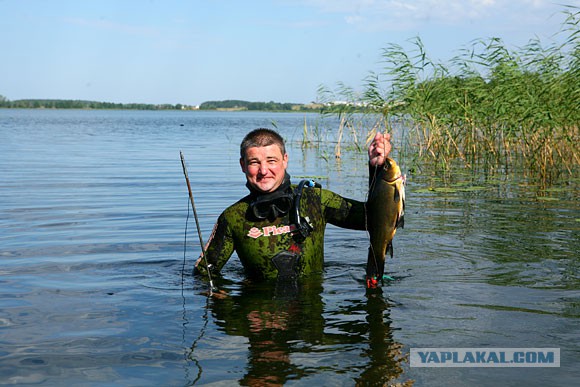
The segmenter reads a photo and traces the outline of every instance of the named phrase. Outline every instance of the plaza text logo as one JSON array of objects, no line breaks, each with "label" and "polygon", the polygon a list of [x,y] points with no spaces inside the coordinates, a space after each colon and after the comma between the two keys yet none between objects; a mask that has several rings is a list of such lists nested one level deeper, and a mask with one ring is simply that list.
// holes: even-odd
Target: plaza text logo
[{"label": "plaza text logo", "polygon": [[248,236],[255,239],[264,236],[264,237],[275,236],[290,233],[296,229],[295,225],[288,225],[286,226],[265,226],[260,229],[256,227],[252,227],[249,231],[247,235]]},{"label": "plaza text logo", "polygon": [[560,348],[410,348],[410,366],[413,367],[560,367]]}]

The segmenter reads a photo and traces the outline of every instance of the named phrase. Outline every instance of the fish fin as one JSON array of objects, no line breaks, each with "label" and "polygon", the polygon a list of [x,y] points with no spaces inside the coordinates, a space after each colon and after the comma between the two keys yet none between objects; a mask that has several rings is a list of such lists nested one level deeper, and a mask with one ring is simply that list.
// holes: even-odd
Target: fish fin
[{"label": "fish fin", "polygon": [[402,214],[398,219],[396,223],[396,228],[404,228],[404,214]]},{"label": "fish fin", "polygon": [[389,243],[386,250],[386,254],[389,254],[392,260],[393,256],[393,247],[392,242],[389,242]]},{"label": "fish fin", "polygon": [[402,206],[402,210],[398,219],[397,218],[396,228],[404,228],[404,221],[405,205],[405,201],[403,197]]},{"label": "fish fin", "polygon": [[394,192],[394,202],[397,203],[399,202],[400,198],[401,198],[400,193],[398,189],[395,189]]}]

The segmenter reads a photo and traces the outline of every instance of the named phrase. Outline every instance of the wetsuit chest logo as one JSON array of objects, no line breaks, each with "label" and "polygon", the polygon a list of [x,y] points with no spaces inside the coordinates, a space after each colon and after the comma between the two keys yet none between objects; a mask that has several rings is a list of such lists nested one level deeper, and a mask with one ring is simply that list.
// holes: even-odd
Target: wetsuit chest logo
[{"label": "wetsuit chest logo", "polygon": [[273,226],[265,226],[260,229],[256,227],[252,227],[249,231],[247,235],[248,236],[255,239],[262,236],[267,237],[280,235],[290,233],[296,229],[295,225],[288,225],[284,226],[279,226],[281,227]]}]

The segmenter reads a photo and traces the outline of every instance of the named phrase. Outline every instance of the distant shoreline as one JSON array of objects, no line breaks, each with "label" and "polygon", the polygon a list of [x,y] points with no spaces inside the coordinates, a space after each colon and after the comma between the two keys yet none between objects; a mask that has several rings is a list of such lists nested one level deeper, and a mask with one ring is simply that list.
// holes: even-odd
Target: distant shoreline
[{"label": "distant shoreline", "polygon": [[168,110],[191,111],[259,111],[292,112],[317,112],[324,108],[324,105],[314,103],[308,104],[265,102],[253,102],[238,100],[210,101],[205,102],[200,105],[166,104],[117,103],[79,100],[37,99],[24,99],[12,101],[0,97],[0,108],[14,109],[67,109],[90,110]]},{"label": "distant shoreline", "polygon": [[309,109],[287,110],[259,110],[237,109],[146,109],[112,108],[56,108],[34,107],[0,107],[0,111],[21,110],[57,111],[61,110],[63,111],[67,110],[74,111],[74,110],[81,111],[124,111],[159,112],[163,111],[170,112],[205,112],[228,113],[252,113],[256,112],[271,113],[316,113],[316,114],[324,112],[324,109]]}]

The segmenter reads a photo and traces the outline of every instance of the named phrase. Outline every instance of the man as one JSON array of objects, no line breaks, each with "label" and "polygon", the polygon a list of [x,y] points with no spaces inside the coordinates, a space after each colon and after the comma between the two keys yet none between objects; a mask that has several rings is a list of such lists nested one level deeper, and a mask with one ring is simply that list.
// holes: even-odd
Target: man
[{"label": "man", "polygon": [[[322,272],[323,268],[325,227],[327,223],[346,228],[358,230],[365,230],[365,210],[363,202],[345,198],[304,180],[297,186],[292,185],[287,171],[288,159],[283,138],[273,130],[261,128],[252,131],[245,136],[240,147],[240,166],[246,177],[249,194],[225,210],[219,217],[205,250],[211,274],[218,274],[235,250],[249,278],[258,279],[294,278],[298,276]],[[377,133],[369,147],[369,163],[371,167],[382,167],[390,151],[390,136]],[[196,272],[207,275],[206,260],[201,257],[196,263]]]}]

